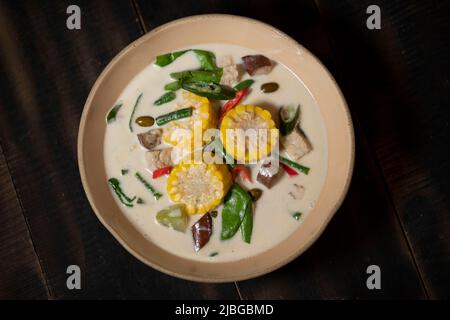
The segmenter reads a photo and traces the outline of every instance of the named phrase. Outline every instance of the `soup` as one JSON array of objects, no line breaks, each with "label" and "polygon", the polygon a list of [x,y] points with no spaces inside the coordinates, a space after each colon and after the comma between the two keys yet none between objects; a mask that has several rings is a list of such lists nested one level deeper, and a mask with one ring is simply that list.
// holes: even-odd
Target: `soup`
[{"label": "soup", "polygon": [[[208,44],[194,46],[160,56],[143,70],[129,83],[107,115],[107,125],[104,144],[105,167],[113,195],[122,212],[147,239],[173,254],[194,260],[211,261],[229,261],[247,258],[267,250],[282,241],[298,228],[314,206],[322,188],[327,172],[327,148],[326,133],[319,110],[307,88],[288,68],[248,48],[226,44]],[[254,141],[252,135],[245,135],[248,131],[259,134]],[[192,134],[176,136],[175,132]],[[228,131],[236,135],[228,137]]]}]

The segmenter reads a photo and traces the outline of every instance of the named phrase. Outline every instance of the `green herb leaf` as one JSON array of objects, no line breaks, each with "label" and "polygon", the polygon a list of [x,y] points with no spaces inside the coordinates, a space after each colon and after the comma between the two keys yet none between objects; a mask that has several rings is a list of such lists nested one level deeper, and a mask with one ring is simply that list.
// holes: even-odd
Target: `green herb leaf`
[{"label": "green herb leaf", "polygon": [[213,252],[209,254],[209,257],[214,257],[218,255],[218,252]]},{"label": "green herb leaf", "polygon": [[118,104],[117,104],[113,107],[112,108],[108,113],[106,118],[106,122],[109,124],[116,120],[116,116],[118,112],[122,106],[124,104],[120,103]]},{"label": "green herb leaf", "polygon": [[132,201],[133,202],[136,198],[136,196],[132,198],[128,197],[123,191],[120,186],[120,183],[118,179],[114,178],[110,178],[108,181],[109,184],[113,190],[116,194],[122,204],[128,207],[133,207]]},{"label": "green herb leaf", "polygon": [[121,172],[122,175],[124,175],[128,174],[129,170],[127,169],[122,169]]}]

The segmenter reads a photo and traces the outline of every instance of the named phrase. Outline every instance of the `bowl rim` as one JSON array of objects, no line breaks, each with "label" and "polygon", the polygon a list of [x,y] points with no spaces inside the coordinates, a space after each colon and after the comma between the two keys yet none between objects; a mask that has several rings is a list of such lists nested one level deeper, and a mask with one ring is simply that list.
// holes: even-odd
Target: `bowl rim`
[{"label": "bowl rim", "polygon": [[[151,30],[132,42],[120,51],[108,64],[99,75],[91,89],[84,105],[80,121],[77,139],[77,155],[79,171],[83,188],[93,211],[102,224],[125,249],[136,258],[143,263],[161,272],[181,279],[204,283],[225,283],[252,279],[271,272],[280,268],[291,262],[302,254],[312,246],[322,234],[337,211],[342,204],[347,194],[351,181],[353,173],[355,157],[355,140],[353,124],[350,112],[344,96],[334,77],[318,58],[294,39],[284,32],[269,24],[256,19],[243,16],[228,14],[202,14],[188,16],[167,22]],[[346,121],[346,125],[349,130],[349,157],[348,170],[345,182],[340,195],[324,221],[317,230],[302,247],[298,248],[294,253],[281,260],[277,263],[253,273],[249,274],[244,274],[240,277],[226,278],[209,278],[176,272],[165,268],[155,263],[150,262],[128,244],[107,222],[100,214],[93,197],[92,192],[87,180],[84,162],[84,152],[83,148],[85,140],[85,132],[86,120],[95,95],[100,85],[109,72],[123,56],[157,33],[181,23],[189,22],[200,19],[213,19],[215,18],[229,18],[262,25],[274,31],[284,38],[290,41],[300,50],[307,53],[310,59],[321,68],[330,79],[338,96],[341,101]]]}]

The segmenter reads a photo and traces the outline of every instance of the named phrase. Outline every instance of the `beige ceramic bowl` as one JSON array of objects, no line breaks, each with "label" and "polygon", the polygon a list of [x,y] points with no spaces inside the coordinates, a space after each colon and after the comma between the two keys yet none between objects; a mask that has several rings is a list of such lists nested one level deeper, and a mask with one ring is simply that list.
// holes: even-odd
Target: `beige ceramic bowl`
[{"label": "beige ceramic bowl", "polygon": [[[205,282],[226,282],[252,278],[272,271],[286,264],[304,252],[320,235],[342,202],[348,188],[352,173],[354,157],[354,140],[351,119],[344,99],[335,81],[325,68],[311,53],[285,34],[269,25],[243,17],[224,15],[202,15],[177,20],[155,29],[131,44],[116,56],[102,73],[94,85],[86,102],[80,124],[78,140],[78,155],[79,167],[83,185],[91,205],[101,222],[128,251],[144,263],[156,269],[171,275],[186,279]],[[232,262],[200,262],[178,257],[160,248],[143,237],[123,215],[113,199],[108,186],[104,163],[103,148],[105,129],[105,114],[132,78],[154,60],[157,55],[196,44],[209,42],[233,44],[251,48],[263,54],[270,52],[271,58],[287,66],[303,81],[320,108],[327,132],[328,146],[328,174],[322,191],[315,207],[305,219],[301,227],[288,238],[271,249],[254,257]]]}]

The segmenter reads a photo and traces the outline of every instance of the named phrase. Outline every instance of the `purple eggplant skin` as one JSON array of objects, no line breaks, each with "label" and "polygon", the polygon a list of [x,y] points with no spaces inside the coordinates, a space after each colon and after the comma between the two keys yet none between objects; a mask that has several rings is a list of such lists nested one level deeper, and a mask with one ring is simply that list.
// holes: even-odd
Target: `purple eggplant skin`
[{"label": "purple eggplant skin", "polygon": [[210,214],[211,213],[207,213],[201,217],[191,228],[193,238],[194,242],[194,250],[197,252],[201,250],[209,241],[211,235],[213,231],[213,220]]},{"label": "purple eggplant skin", "polygon": [[249,55],[242,57],[242,59],[246,70],[251,76],[255,75],[259,75],[266,74],[270,73],[273,67],[273,64],[271,60],[263,55]]}]

